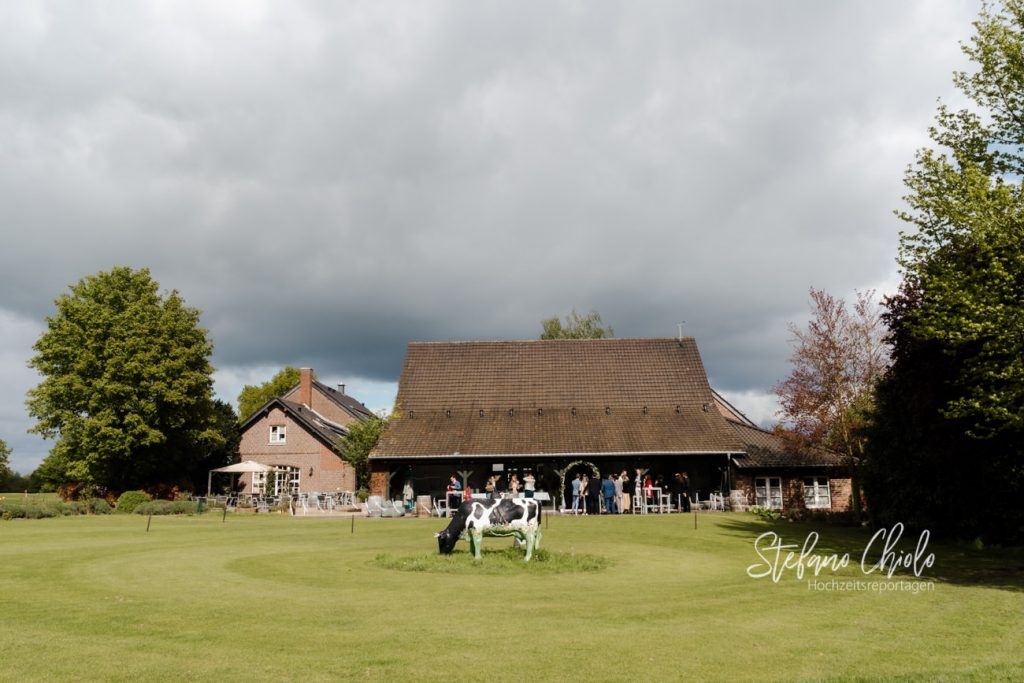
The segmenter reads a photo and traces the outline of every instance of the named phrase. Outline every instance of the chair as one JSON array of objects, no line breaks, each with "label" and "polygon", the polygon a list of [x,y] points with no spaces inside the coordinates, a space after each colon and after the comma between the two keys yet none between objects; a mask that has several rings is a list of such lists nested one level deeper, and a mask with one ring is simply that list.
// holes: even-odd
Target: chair
[{"label": "chair", "polygon": [[368,517],[379,517],[383,516],[383,498],[380,496],[371,496],[367,498],[366,505],[366,512]]},{"label": "chair", "polygon": [[447,496],[443,498],[438,498],[433,501],[433,514],[439,517],[448,517],[449,511]]},{"label": "chair", "polygon": [[400,501],[389,500],[382,503],[381,516],[391,518],[404,516],[405,512],[404,507]]}]

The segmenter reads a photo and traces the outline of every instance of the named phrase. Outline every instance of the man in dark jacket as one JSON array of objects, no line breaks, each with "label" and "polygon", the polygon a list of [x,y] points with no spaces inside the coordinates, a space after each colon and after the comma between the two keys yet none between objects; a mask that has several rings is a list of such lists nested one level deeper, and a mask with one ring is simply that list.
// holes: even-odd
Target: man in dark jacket
[{"label": "man in dark jacket", "polygon": [[691,506],[688,473],[682,472],[679,478],[679,490],[680,488],[679,498],[682,512],[691,512]]},{"label": "man in dark jacket", "polygon": [[594,476],[589,480],[587,493],[588,501],[587,508],[596,512],[600,512],[600,494],[602,483],[599,476]]},{"label": "man in dark jacket", "polygon": [[609,514],[616,514],[617,512],[615,504],[615,488],[614,475],[609,473],[606,479],[603,480],[601,489],[605,504],[605,512]]}]

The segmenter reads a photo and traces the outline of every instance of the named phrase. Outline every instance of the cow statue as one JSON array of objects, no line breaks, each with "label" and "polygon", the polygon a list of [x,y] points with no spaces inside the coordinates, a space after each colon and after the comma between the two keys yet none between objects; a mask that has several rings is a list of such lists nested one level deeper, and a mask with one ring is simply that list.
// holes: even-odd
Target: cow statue
[{"label": "cow statue", "polygon": [[446,529],[436,534],[440,554],[450,554],[461,537],[465,535],[476,560],[480,559],[482,536],[514,536],[517,542],[526,546],[524,562],[530,560],[534,549],[539,549],[542,535],[540,526],[541,510],[539,503],[533,499],[467,500],[460,506]]}]

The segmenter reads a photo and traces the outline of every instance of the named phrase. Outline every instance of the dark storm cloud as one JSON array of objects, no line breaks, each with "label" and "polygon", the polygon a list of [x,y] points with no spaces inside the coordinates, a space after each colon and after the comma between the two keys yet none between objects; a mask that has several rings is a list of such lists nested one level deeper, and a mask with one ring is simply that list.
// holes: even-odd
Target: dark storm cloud
[{"label": "dark storm cloud", "polygon": [[[810,285],[845,295],[893,278],[901,174],[932,117],[936,96],[950,97],[950,70],[963,65],[956,42],[968,36],[975,5],[922,3],[362,3],[8,4],[0,10],[0,197],[8,243],[0,253],[0,308],[20,320],[41,322],[56,295],[84,275],[122,264],[151,267],[155,278],[203,310],[221,369],[312,365],[323,375],[395,381],[408,339],[534,338],[544,317],[597,308],[620,336],[672,336],[680,319],[697,339],[713,379],[723,390],[763,392],[786,372],[786,321],[804,317]],[[19,342],[9,350],[22,364],[31,352]]]}]

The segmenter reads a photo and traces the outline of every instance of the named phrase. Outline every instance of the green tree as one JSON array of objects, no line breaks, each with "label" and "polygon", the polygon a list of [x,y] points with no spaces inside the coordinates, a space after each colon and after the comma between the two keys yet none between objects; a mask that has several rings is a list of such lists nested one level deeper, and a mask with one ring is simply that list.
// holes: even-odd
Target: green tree
[{"label": "green tree", "polygon": [[[878,522],[906,521],[963,536],[1024,540],[1024,508],[1005,504],[1024,495],[1024,209],[1021,180],[1024,175],[1024,1],[1008,0],[997,6],[985,4],[975,25],[976,34],[963,49],[977,67],[972,73],[956,72],[953,80],[972,105],[958,112],[941,105],[930,133],[937,149],[922,149],[905,175],[908,209],[898,215],[915,229],[902,235],[898,260],[904,274],[900,293],[888,300],[886,317],[892,344],[892,368],[876,390],[876,407],[868,438],[865,487],[869,509]],[[972,500],[971,511],[956,503],[965,498]]]},{"label": "green tree", "polygon": [[963,50],[979,67],[974,73],[955,73],[954,82],[975,107],[954,112],[941,105],[930,135],[942,150],[922,149],[906,176],[908,210],[899,215],[916,229],[901,236],[899,261],[908,286],[922,295],[903,314],[908,331],[919,340],[933,340],[959,359],[957,376],[952,380],[958,387],[941,409],[946,417],[967,419],[972,436],[987,438],[1005,429],[1024,429],[1024,197],[1021,184],[1024,169],[1024,4],[1019,0],[1006,0],[998,10],[986,4],[975,24],[976,34]]},{"label": "green tree", "polygon": [[275,397],[283,395],[300,381],[300,369],[289,366],[279,371],[274,377],[260,385],[245,385],[238,396],[239,416],[239,421],[246,420],[268,401]]},{"label": "green tree", "polygon": [[356,469],[357,488],[364,489],[369,489],[370,471],[368,457],[371,450],[376,444],[386,425],[387,421],[376,416],[372,416],[362,422],[354,422],[346,426],[348,434],[337,441],[336,447],[343,458]]},{"label": "green tree", "polygon": [[611,327],[602,327],[601,315],[594,310],[585,315],[580,315],[574,308],[569,316],[566,316],[564,324],[556,316],[542,321],[542,332],[540,339],[544,340],[559,339],[591,339],[610,338],[615,333]]},{"label": "green tree", "polygon": [[11,450],[4,440],[0,439],[0,482],[2,482],[12,475],[12,473],[9,467],[9,457],[11,453]]},{"label": "green tree", "polygon": [[211,441],[206,444],[207,450],[203,458],[198,460],[190,472],[190,482],[194,484],[201,484],[204,489],[208,479],[209,470],[225,466],[238,461],[241,433],[238,428],[238,417],[230,403],[218,399],[213,402],[212,418],[214,431],[221,435],[221,439]]},{"label": "green tree", "polygon": [[32,430],[57,442],[40,468],[42,480],[58,484],[79,483],[85,486],[117,491],[181,482],[210,451],[222,446],[226,436],[217,428],[212,390],[211,346],[205,329],[199,326],[199,310],[187,306],[176,291],[161,294],[147,269],[117,268],[81,279],[55,301],[56,313],[47,319],[47,328],[33,346],[36,354],[28,364],[43,376],[43,381],[28,393],[28,413],[38,421]]}]

